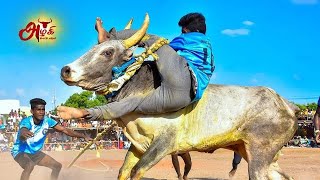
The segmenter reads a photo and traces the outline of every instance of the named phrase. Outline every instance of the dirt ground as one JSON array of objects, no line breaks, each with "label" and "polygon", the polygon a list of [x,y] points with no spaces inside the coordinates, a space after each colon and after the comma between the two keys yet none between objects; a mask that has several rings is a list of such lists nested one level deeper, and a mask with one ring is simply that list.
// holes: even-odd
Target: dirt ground
[{"label": "dirt ground", "polygon": [[[45,152],[63,164],[63,168],[60,175],[60,180],[84,180],[93,179],[97,180],[116,179],[117,177],[118,171],[122,164],[127,150],[108,150],[101,152],[101,158],[96,158],[96,151],[88,151],[80,157],[73,167],[67,169],[68,165],[77,154],[79,151]],[[320,180],[320,148],[284,148],[282,151],[283,155],[280,157],[279,162],[280,167],[288,174],[297,180]],[[231,168],[231,164],[233,156],[233,152],[228,150],[220,149],[212,154],[195,152],[191,152],[191,154],[193,165],[189,175],[190,179],[199,180],[223,180],[229,178],[228,173]],[[176,179],[176,174],[171,163],[171,157],[167,156],[145,174],[145,180]],[[10,154],[11,153],[0,153],[0,180],[18,180],[22,171],[20,167],[13,159]],[[43,180],[50,179],[50,170],[46,168],[37,166],[32,173],[30,180]],[[240,164],[234,179],[239,180],[248,179],[247,167],[247,163],[243,160]],[[179,156],[180,165],[183,169],[183,162]]]}]

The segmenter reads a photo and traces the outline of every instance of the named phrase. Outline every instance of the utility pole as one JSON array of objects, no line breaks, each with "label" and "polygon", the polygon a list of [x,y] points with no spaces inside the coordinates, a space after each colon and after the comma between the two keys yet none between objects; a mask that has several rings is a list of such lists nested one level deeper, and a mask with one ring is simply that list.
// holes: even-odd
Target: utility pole
[{"label": "utility pole", "polygon": [[53,111],[56,107],[56,101],[55,88],[53,92],[53,97],[52,101],[53,105]]}]

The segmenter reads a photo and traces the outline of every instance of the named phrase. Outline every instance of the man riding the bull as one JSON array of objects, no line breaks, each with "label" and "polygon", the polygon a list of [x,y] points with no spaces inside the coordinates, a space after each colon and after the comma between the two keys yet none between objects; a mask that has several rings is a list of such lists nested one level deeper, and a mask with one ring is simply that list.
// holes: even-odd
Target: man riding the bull
[{"label": "man riding the bull", "polygon": [[[205,35],[206,29],[205,17],[199,13],[189,13],[181,18],[178,24],[181,28],[182,34],[171,41],[169,45],[172,49],[167,48],[165,52],[169,58],[174,52],[180,55],[177,59],[165,58],[155,61],[161,77],[161,82],[160,86],[150,92],[140,95],[133,95],[115,102],[111,102],[105,105],[87,109],[79,109],[62,106],[58,107],[58,114],[62,119],[83,118],[90,120],[116,119],[131,112],[136,112],[144,114],[158,114],[177,111],[198,100],[202,97],[204,91],[208,85],[214,69],[213,57],[211,44],[208,37]],[[99,34],[99,42],[104,39],[107,33],[103,28],[101,20],[97,18],[96,27]],[[147,47],[151,46],[156,36],[151,36],[148,40],[139,43]],[[157,51],[161,54],[162,47]]]}]

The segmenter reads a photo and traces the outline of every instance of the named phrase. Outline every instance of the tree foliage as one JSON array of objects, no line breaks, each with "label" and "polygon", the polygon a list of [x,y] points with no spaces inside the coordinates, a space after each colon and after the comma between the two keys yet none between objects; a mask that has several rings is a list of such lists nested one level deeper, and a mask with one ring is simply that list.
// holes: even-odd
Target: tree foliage
[{"label": "tree foliage", "polygon": [[101,105],[106,104],[107,101],[106,100],[104,96],[100,95],[94,95],[93,92],[88,91],[84,91],[79,94],[80,93],[75,93],[70,96],[63,105],[65,106],[77,108],[90,108]]},{"label": "tree foliage", "polygon": [[294,104],[297,105],[300,109],[300,111],[305,111],[306,109],[315,111],[317,108],[317,103],[316,103],[312,102],[314,103],[300,104]]}]

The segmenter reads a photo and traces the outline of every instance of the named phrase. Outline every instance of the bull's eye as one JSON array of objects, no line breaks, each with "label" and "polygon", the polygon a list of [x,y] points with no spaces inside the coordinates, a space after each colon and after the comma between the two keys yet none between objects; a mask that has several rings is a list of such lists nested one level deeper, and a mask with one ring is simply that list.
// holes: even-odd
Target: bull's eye
[{"label": "bull's eye", "polygon": [[111,57],[113,54],[114,50],[112,49],[108,49],[101,54],[107,57]]},{"label": "bull's eye", "polygon": [[105,50],[105,54],[104,52],[105,56],[109,56],[108,57],[112,55],[112,51],[108,50],[106,52]]}]

